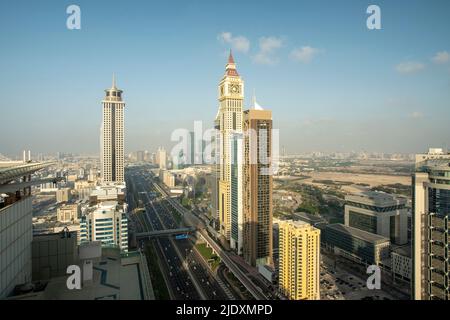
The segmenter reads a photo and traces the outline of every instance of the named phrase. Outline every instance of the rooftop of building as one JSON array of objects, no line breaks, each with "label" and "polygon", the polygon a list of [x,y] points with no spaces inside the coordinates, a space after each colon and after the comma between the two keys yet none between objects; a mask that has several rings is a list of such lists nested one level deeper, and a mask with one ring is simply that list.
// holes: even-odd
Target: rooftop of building
[{"label": "rooftop of building", "polygon": [[39,181],[29,179],[33,173],[51,165],[55,162],[42,162],[20,161],[2,161],[0,164],[0,211],[1,211],[22,200],[31,195],[31,186],[35,184],[39,184]]},{"label": "rooftop of building", "polygon": [[390,206],[398,204],[406,204],[406,198],[397,197],[390,194],[384,192],[378,191],[365,190],[358,193],[347,195],[345,196],[345,200],[349,202],[363,203],[382,207],[386,206]]},{"label": "rooftop of building", "polygon": [[279,220],[278,223],[281,224],[287,224],[299,229],[307,228],[310,229],[319,230],[310,224],[304,221],[298,220]]},{"label": "rooftop of building", "polygon": [[95,189],[91,191],[90,196],[90,204],[93,205],[109,200],[114,201],[118,200],[121,204],[125,201],[125,197],[126,187],[124,183],[112,183],[108,184],[104,184],[96,187]]},{"label": "rooftop of building", "polygon": [[326,220],[319,216],[308,213],[302,212],[297,212],[293,213],[294,216],[302,221],[303,221],[312,225],[314,225],[318,223],[325,223],[326,221]]},{"label": "rooftop of building", "polygon": [[18,290],[15,295],[9,298],[15,300],[152,300],[155,298],[150,279],[145,258],[140,252],[120,253],[119,249],[115,248],[102,248],[101,253],[101,258],[93,262],[93,278],[91,282],[82,286],[80,290],[67,288],[67,276],[54,278],[48,281],[35,282],[33,285],[34,289],[30,291],[30,289],[21,292]]},{"label": "rooftop of building", "polygon": [[337,223],[335,224],[330,224],[326,226],[325,230],[328,229],[332,229],[341,233],[345,233],[355,238],[357,238],[370,243],[379,244],[387,242],[390,242],[390,239],[376,234],[371,233],[352,227],[346,226],[342,224]]},{"label": "rooftop of building", "polygon": [[124,183],[118,182],[116,183],[106,183],[96,186],[94,190],[92,191],[94,194],[97,193],[102,194],[112,192],[121,193],[119,192],[124,192],[126,188],[126,184]]},{"label": "rooftop of building", "polygon": [[392,246],[391,250],[392,250],[393,253],[396,253],[402,256],[404,256],[410,258],[412,257],[412,250],[411,245],[405,245],[401,246]]},{"label": "rooftop of building", "polygon": [[51,165],[55,162],[34,162],[12,161],[6,161],[4,162],[0,162],[0,185],[3,184],[8,183],[13,180],[21,178],[25,176],[30,175],[37,171]]},{"label": "rooftop of building", "polygon": [[97,203],[86,208],[85,213],[85,214],[89,214],[93,212],[100,213],[98,212],[103,212],[105,213],[115,211],[121,212],[125,212],[126,210],[126,204],[124,204],[118,201],[114,200],[105,200],[107,201],[103,201],[97,202]]},{"label": "rooftop of building", "polygon": [[441,148],[430,148],[428,153],[421,154],[417,154],[415,158],[416,170],[419,170],[424,167],[442,168],[444,170],[450,170],[450,153],[447,151],[445,151]]},{"label": "rooftop of building", "polygon": [[105,208],[115,208],[118,204],[118,202],[116,201],[105,201],[101,202],[98,206],[98,208],[102,209]]}]

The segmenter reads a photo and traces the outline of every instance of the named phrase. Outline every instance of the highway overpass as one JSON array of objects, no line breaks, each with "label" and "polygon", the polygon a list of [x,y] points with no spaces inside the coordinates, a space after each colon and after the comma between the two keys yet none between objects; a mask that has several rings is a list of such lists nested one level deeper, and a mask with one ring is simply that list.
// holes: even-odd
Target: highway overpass
[{"label": "highway overpass", "polygon": [[195,231],[195,228],[191,227],[187,227],[185,228],[171,229],[159,230],[148,232],[136,233],[136,239],[147,238],[159,237],[166,236],[176,235],[189,233]]}]

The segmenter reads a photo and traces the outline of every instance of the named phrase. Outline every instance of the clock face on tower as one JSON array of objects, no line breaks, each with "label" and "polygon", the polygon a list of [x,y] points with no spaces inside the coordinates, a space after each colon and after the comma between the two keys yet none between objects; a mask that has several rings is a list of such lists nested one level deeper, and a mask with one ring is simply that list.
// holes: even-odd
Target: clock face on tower
[{"label": "clock face on tower", "polygon": [[236,94],[240,93],[240,86],[236,84],[230,84],[229,89],[232,94]]}]

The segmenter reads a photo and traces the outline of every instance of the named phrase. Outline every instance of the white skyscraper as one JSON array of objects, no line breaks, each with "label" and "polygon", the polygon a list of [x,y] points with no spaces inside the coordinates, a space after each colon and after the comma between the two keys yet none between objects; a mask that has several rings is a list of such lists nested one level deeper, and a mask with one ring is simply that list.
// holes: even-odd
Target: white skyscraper
[{"label": "white skyscraper", "polygon": [[122,91],[116,87],[114,76],[112,86],[110,89],[105,90],[106,96],[102,102],[103,108],[103,119],[101,129],[101,168],[102,180],[105,182],[124,182],[124,111],[125,103],[122,99]]}]

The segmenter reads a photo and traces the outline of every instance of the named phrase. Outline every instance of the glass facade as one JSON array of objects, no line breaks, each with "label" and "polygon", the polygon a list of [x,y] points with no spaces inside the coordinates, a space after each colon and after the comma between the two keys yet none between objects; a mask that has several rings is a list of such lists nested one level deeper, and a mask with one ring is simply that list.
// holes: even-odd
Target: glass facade
[{"label": "glass facade", "polygon": [[428,291],[431,299],[447,300],[449,296],[449,287],[450,283],[448,278],[449,266],[448,260],[449,254],[447,245],[448,243],[448,233],[450,230],[448,222],[450,211],[450,190],[435,188],[428,188],[428,195],[429,215],[428,224],[429,254],[428,283]]},{"label": "glass facade", "polygon": [[[372,235],[366,233],[367,239],[355,235],[356,233],[360,234],[363,231],[352,229],[340,224],[332,224],[324,228],[321,233],[321,241],[325,244],[333,248],[338,248],[357,257],[364,262],[370,264],[378,264],[379,260],[387,255],[389,246],[389,239],[382,239],[378,240]],[[369,240],[369,238],[374,238],[374,240]]]},{"label": "glass facade", "polygon": [[413,213],[414,254],[413,259],[414,266],[413,271],[413,295],[414,299],[431,300],[450,300],[450,253],[448,247],[449,242],[450,222],[450,155],[443,154],[436,159],[431,155],[427,155],[420,161],[416,161],[416,172],[414,176]]},{"label": "glass facade", "polygon": [[365,231],[376,234],[377,232],[377,220],[376,216],[372,216],[364,214],[363,214],[350,210],[349,213],[349,226],[352,227]]}]

